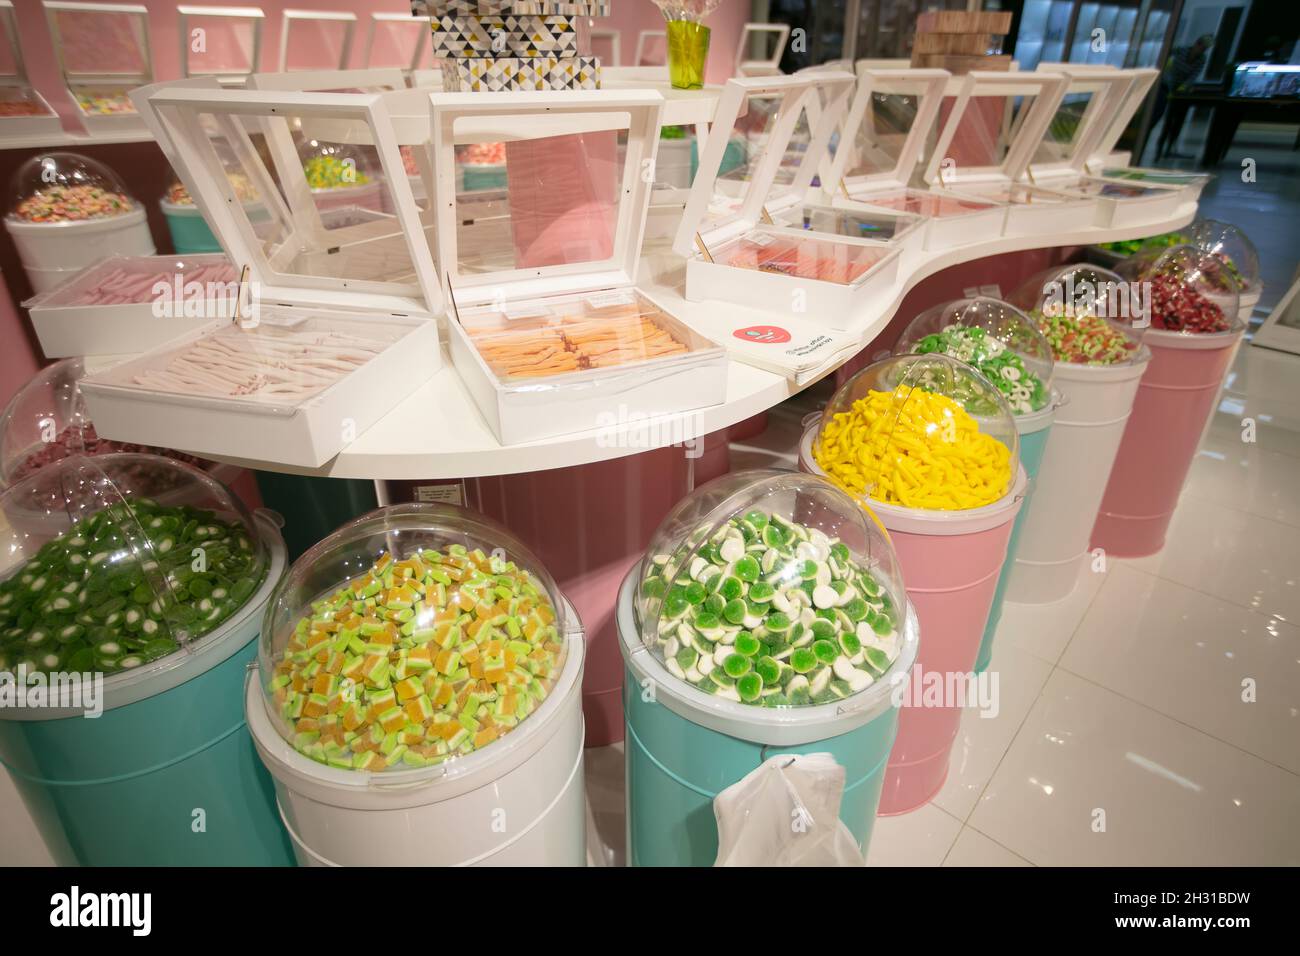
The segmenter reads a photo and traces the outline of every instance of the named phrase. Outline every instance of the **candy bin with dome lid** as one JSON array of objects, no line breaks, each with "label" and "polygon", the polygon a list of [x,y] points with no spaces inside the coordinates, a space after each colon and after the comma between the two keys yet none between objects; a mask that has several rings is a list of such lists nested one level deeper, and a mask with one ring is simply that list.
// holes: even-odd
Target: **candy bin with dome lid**
[{"label": "candy bin with dome lid", "polygon": [[[195,254],[222,251],[222,247],[187,188],[178,178],[174,178],[159,204],[166,220],[175,252],[179,254]],[[231,169],[233,161],[227,164],[227,178],[237,200],[244,204],[251,223],[266,222],[270,214],[259,202],[256,189],[247,175]],[[229,150],[222,142],[218,141],[213,143],[219,155]]]},{"label": "candy bin with dome lid", "polygon": [[620,590],[617,616],[625,668],[628,863],[635,865],[712,865],[719,849],[713,798],[775,755],[829,752],[847,772],[839,815],[865,853],[899,716],[892,697],[896,682],[906,678],[918,650],[917,618],[907,601],[899,565],[887,535],[868,510],[821,477],[759,469],[725,475],[698,488],[669,513]]},{"label": "candy bin with dome lid", "polygon": [[[945,354],[974,366],[1002,392],[1012,412],[1019,438],[1020,462],[1028,481],[1025,498],[1016,517],[985,628],[975,671],[985,671],[991,659],[993,642],[1016,553],[1019,535],[1028,515],[1037,476],[1048,440],[1060,395],[1052,389],[1053,359],[1051,347],[1032,319],[1005,301],[986,297],[975,297],[938,305],[918,315],[903,332],[895,349],[896,353]],[[987,403],[967,402],[964,409],[976,417],[988,413]]]},{"label": "candy bin with dome lid", "polygon": [[1061,396],[1049,441],[1040,461],[1033,506],[1019,531],[1015,566],[1006,592],[1006,601],[1041,605],[1064,599],[1073,591],[1087,556],[1089,535],[1141,379],[1151,355],[1141,344],[1144,313],[1139,290],[1109,270],[1086,264],[1054,267],[1029,278],[1009,299],[1034,320],[1054,353],[1054,384]]},{"label": "candy bin with dome lid", "polygon": [[1238,318],[1243,322],[1249,322],[1262,294],[1262,282],[1257,249],[1245,232],[1235,225],[1213,219],[1202,219],[1195,222],[1187,231],[1187,243],[1220,259],[1237,287],[1239,298]]},{"label": "candy bin with dome lid", "polygon": [[40,293],[57,285],[96,260],[111,254],[150,256],[155,252],[143,207],[129,195],[118,176],[106,166],[89,157],[69,152],[53,152],[34,156],[17,169],[10,184],[10,207],[4,223],[14,242],[33,290]]},{"label": "candy bin with dome lid", "polygon": [[860,371],[837,390],[818,421],[810,425],[800,446],[800,468],[829,478],[876,514],[888,532],[907,583],[907,598],[915,608],[924,638],[900,713],[898,738],[891,752],[880,803],[880,814],[905,813],[927,803],[943,786],[962,711],[950,698],[935,706],[921,695],[922,682],[940,679],[947,685],[973,672],[1013,523],[1028,483],[1019,462],[1019,439],[1014,417],[1002,392],[974,367],[942,354],[908,354],[887,358]]},{"label": "candy bin with dome lid", "polygon": [[1240,344],[1246,325],[1240,317],[1237,280],[1222,256],[1183,244],[1153,255],[1137,256],[1122,265],[1142,287],[1150,289],[1150,327],[1143,338],[1152,358],[1137,391],[1091,535],[1091,546],[1115,557],[1141,557],[1160,551],[1189,470],[1216,404],[1224,378]]},{"label": "candy bin with dome lid", "polygon": [[308,136],[301,140],[298,147],[303,173],[316,209],[321,212],[350,208],[381,211],[383,200],[382,171],[373,147],[332,141]]},{"label": "candy bin with dome lid", "polygon": [[283,819],[302,865],[583,865],[585,857],[581,684],[585,645],[580,621],[541,564],[508,530],[482,515],[453,505],[409,504],[379,508],[339,528],[297,559],[277,589],[265,613],[257,674],[247,687],[244,707],[258,752],[273,776]]},{"label": "candy bin with dome lid", "polygon": [[239,703],[266,604],[287,560],[274,516],[249,513],[221,484],[189,465],[152,455],[111,454],[91,458],[75,456],[51,463],[0,494],[0,673],[0,756],[53,852],[65,862],[92,865],[289,865],[293,856],[275,813],[271,781],[257,760]]}]

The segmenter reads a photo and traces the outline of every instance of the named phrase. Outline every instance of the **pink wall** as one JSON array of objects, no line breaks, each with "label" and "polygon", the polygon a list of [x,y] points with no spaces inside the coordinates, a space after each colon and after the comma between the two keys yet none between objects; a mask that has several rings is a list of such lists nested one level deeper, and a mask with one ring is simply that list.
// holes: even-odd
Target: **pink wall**
[{"label": "pink wall", "polygon": [[[358,17],[349,66],[361,67],[370,12],[408,12],[409,4],[403,0],[248,0],[187,0],[198,6],[246,5],[260,7],[266,15],[263,27],[260,69],[269,72],[277,67],[282,12],[285,8],[355,12]],[[18,0],[15,4],[19,34],[31,80],[62,114],[72,109],[64,96],[43,9],[39,0]],[[719,84],[733,74],[736,45],[751,8],[747,0],[726,0],[706,21],[712,32],[707,81]],[[177,0],[137,0],[150,10],[149,24],[155,74],[159,80],[180,77]],[[620,29],[622,64],[631,65],[640,29],[664,30],[663,16],[651,0],[611,0],[613,15],[593,21],[597,28]]]}]

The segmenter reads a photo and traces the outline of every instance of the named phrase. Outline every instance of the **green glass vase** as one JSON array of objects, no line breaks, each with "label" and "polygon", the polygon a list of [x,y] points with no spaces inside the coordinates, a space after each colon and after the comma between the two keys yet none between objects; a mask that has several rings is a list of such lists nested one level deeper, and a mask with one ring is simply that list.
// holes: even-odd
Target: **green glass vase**
[{"label": "green glass vase", "polygon": [[711,30],[705,25],[687,21],[667,21],[667,55],[671,86],[680,89],[699,89],[703,87],[705,65],[708,53]]}]

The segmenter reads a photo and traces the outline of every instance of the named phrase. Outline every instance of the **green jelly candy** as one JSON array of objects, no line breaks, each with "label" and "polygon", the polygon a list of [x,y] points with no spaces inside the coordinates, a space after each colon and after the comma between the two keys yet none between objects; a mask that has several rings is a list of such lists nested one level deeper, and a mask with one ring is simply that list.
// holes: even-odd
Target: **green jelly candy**
[{"label": "green jelly candy", "polygon": [[642,584],[642,592],[643,596],[653,598],[662,598],[666,592],[666,585],[662,577],[656,576],[646,577]]},{"label": "green jelly candy", "polygon": [[686,586],[684,595],[688,603],[692,605],[699,605],[703,603],[707,595],[707,593],[703,585],[696,581],[692,581],[689,585]]},{"label": "green jelly candy", "polygon": [[770,601],[775,593],[775,588],[771,585],[762,581],[757,581],[751,587],[747,596],[751,601],[763,603]]},{"label": "green jelly candy", "polygon": [[865,657],[868,663],[878,672],[883,673],[890,667],[890,661],[888,655],[880,649],[875,647],[868,647],[865,651]]},{"label": "green jelly candy", "polygon": [[751,669],[751,663],[750,658],[738,653],[733,653],[726,658],[723,665],[724,672],[730,677],[734,679],[739,679],[749,673]]},{"label": "green jelly candy", "polygon": [[787,537],[784,531],[775,525],[770,524],[762,530],[763,542],[768,548],[782,548],[786,543]]},{"label": "green jelly candy", "polygon": [[825,664],[833,664],[839,655],[839,650],[831,641],[819,640],[812,645],[812,651],[817,660]]},{"label": "green jelly candy", "polygon": [[[721,615],[727,601],[719,593],[712,593],[706,599],[703,605],[703,610],[717,617]],[[720,578],[720,576],[715,577]]]},{"label": "green jelly candy", "polygon": [[729,575],[723,579],[718,592],[725,601],[730,601],[741,596],[744,591],[744,587],[742,582],[737,576]]},{"label": "green jelly candy", "polygon": [[702,611],[696,615],[693,622],[696,629],[705,632],[713,630],[721,627],[721,621],[716,612]]},{"label": "green jelly candy", "polygon": [[738,625],[742,623],[745,617],[747,610],[747,605],[743,599],[737,598],[728,602],[724,607],[723,616],[725,620],[734,625]]},{"label": "green jelly candy", "polygon": [[761,642],[749,632],[743,632],[736,636],[734,644],[734,649],[736,653],[741,654],[747,657],[752,657],[759,653],[762,646]]},{"label": "green jelly candy", "polygon": [[781,675],[781,665],[773,658],[769,656],[762,656],[755,664],[755,672],[762,680],[765,685],[777,685]]},{"label": "green jelly candy", "polygon": [[830,640],[834,638],[836,631],[834,624],[829,621],[819,617],[812,622],[811,626],[815,640]]},{"label": "green jelly candy", "polygon": [[777,634],[783,634],[791,629],[792,622],[788,615],[782,612],[776,611],[767,616],[763,622],[768,631]]},{"label": "green jelly candy", "polygon": [[744,520],[747,521],[757,529],[761,530],[769,524],[767,516],[762,512],[754,509],[745,515]]},{"label": "green jelly candy", "polygon": [[811,648],[796,648],[791,655],[790,661],[791,665],[798,674],[807,674],[818,666],[817,656]]},{"label": "green jelly candy", "polygon": [[855,634],[849,632],[839,635],[839,645],[844,654],[848,657],[854,657],[861,649],[861,643]]},{"label": "green jelly candy", "polygon": [[748,583],[754,582],[758,579],[760,572],[758,561],[751,556],[747,555],[737,561],[734,567],[735,576],[743,582]]},{"label": "green jelly candy", "polygon": [[678,650],[675,658],[678,665],[685,671],[693,667],[697,662],[699,655],[695,649],[690,647],[684,647]]},{"label": "green jelly candy", "polygon": [[763,687],[763,682],[759,675],[754,673],[749,673],[740,678],[737,682],[736,687],[738,693],[743,701],[750,703],[757,701],[761,695]]},{"label": "green jelly candy", "polygon": [[663,603],[663,615],[670,619],[674,619],[683,615],[690,606],[680,588],[672,588],[665,597]]},{"label": "green jelly candy", "polygon": [[869,610],[869,608],[865,601],[860,598],[854,598],[843,606],[842,610],[852,621],[857,622],[864,620]]}]

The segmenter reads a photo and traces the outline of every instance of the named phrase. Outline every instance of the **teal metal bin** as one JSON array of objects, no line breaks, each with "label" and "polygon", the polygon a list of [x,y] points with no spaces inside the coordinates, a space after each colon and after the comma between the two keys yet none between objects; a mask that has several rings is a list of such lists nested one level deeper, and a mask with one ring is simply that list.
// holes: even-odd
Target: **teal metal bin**
[{"label": "teal metal bin", "polygon": [[[629,866],[712,866],[719,848],[713,798],[775,755],[829,752],[847,771],[840,815],[864,853],[868,847],[889,756],[899,724],[893,682],[882,681],[842,703],[778,710],[734,704],[705,694],[674,678],[642,643],[633,611],[633,598],[640,571],[639,565],[626,577],[620,590],[617,618],[625,667],[624,706],[626,722],[627,849]],[[919,644],[915,614],[909,606],[896,673],[900,678],[909,673]]]},{"label": "teal metal bin", "polygon": [[1046,408],[1032,415],[1015,416],[1019,439],[1020,462],[1027,476],[1026,497],[1015,519],[1008,543],[1007,552],[999,577],[975,667],[976,674],[985,671],[991,661],[994,639],[1001,617],[1004,598],[1015,562],[1019,537],[1032,503],[1036,479],[1050,434],[1056,408],[1061,404],[1060,394],[1053,391],[1053,398]]},{"label": "teal metal bin", "polygon": [[267,516],[257,515],[257,527],[272,557],[264,584],[234,616],[187,651],[174,654],[175,666],[145,674],[127,672],[106,677],[103,686],[104,711],[97,719],[63,709],[10,710],[0,714],[0,761],[9,771],[59,863],[101,866],[148,865],[182,866],[292,865],[295,859],[276,812],[272,781],[256,754],[243,717],[244,679],[255,654],[264,608],[286,564],[286,550],[278,530]]}]

